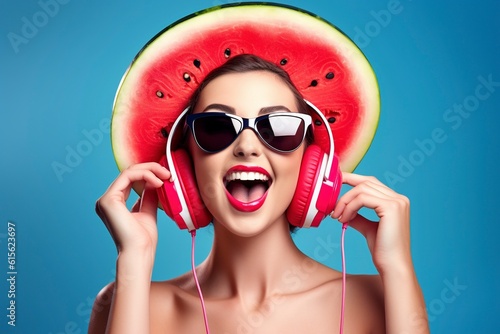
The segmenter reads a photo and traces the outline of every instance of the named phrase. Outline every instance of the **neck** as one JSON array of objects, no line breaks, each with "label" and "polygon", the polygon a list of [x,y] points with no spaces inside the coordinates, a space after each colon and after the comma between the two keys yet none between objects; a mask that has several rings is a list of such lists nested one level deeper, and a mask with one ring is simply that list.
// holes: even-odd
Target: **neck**
[{"label": "neck", "polygon": [[249,303],[257,303],[276,293],[285,292],[287,275],[295,270],[307,258],[295,245],[290,234],[288,224],[283,217],[283,221],[277,222],[264,231],[255,236],[249,237],[236,236],[220,224],[215,224],[215,234],[213,248],[203,265],[203,275],[205,279],[205,288],[207,293],[218,298],[229,298],[237,296],[244,299]]}]

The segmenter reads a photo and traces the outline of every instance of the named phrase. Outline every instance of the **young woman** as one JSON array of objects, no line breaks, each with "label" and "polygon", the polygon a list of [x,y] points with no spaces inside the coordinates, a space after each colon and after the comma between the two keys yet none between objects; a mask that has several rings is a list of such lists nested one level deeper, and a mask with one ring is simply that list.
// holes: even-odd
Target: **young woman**
[{"label": "young woman", "polygon": [[[192,159],[201,198],[213,216],[214,238],[212,252],[196,269],[205,301],[211,333],[336,333],[340,327],[342,274],[317,262],[301,252],[293,242],[285,213],[293,196],[307,139],[291,152],[282,153],[269,146],[251,129],[244,129],[229,146],[216,153],[207,153],[189,130],[186,134],[185,146]],[[88,333],[204,333],[205,329],[196,286],[191,273],[165,282],[151,282],[157,239],[156,219],[158,200],[155,190],[170,178],[170,172],[159,164],[153,162],[134,165],[124,170],[97,202],[96,210],[111,234],[118,250],[116,282],[106,286],[96,298]],[[343,173],[343,182],[353,187],[339,199],[331,216],[361,232],[366,238],[375,265],[381,275],[348,275],[345,320],[345,333],[428,333],[428,328],[423,297],[414,271],[410,250],[409,200],[384,185],[374,177]],[[244,55],[235,57],[211,74],[194,95],[191,104],[191,112],[195,114],[218,112],[249,118],[275,113],[308,113],[299,92],[282,69],[255,56]],[[125,204],[134,183],[142,183],[146,191],[130,212]],[[238,171],[254,171],[254,177],[263,181],[248,190],[240,185]],[[380,219],[377,223],[369,221],[357,213],[362,207],[373,209]],[[262,203],[258,208],[245,205],[260,199]]]}]

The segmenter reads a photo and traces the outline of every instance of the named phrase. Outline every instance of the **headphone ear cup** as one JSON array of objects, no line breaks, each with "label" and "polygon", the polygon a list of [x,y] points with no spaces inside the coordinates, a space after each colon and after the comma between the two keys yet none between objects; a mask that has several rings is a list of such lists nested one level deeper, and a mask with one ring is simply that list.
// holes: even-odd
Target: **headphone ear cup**
[{"label": "headphone ear cup", "polygon": [[320,171],[320,167],[324,154],[321,148],[314,144],[309,145],[304,153],[300,169],[299,177],[294,195],[287,211],[287,219],[293,226],[302,227],[306,219],[308,208],[310,207],[313,194],[314,186],[316,184],[318,175]]},{"label": "headphone ear cup", "polygon": [[[196,229],[203,227],[209,224],[212,219],[212,216],[201,199],[197,186],[195,175],[190,157],[185,150],[181,149],[172,152],[172,156],[173,166],[168,166],[165,157],[159,162],[164,166],[171,169],[175,169],[180,185],[180,189],[176,189],[173,182],[165,181],[164,186],[160,188],[158,192],[160,202],[166,213],[170,218],[174,220],[181,229],[189,228],[184,220],[179,213],[187,208],[193,224]],[[183,201],[187,206],[183,208]]]},{"label": "headphone ear cup", "polygon": [[333,155],[332,164],[329,170],[329,175],[324,175],[327,171],[328,156],[318,145],[310,145],[306,150],[303,157],[297,187],[287,212],[287,218],[292,225],[300,227],[318,227],[322,220],[333,211],[337,201],[342,183],[342,175],[337,156]]},{"label": "headphone ear cup", "polygon": [[182,190],[187,206],[195,227],[200,228],[209,224],[212,219],[212,216],[206,207],[202,200],[198,189],[195,175],[193,165],[188,153],[183,149],[179,149],[171,153],[178,176],[181,182]]}]

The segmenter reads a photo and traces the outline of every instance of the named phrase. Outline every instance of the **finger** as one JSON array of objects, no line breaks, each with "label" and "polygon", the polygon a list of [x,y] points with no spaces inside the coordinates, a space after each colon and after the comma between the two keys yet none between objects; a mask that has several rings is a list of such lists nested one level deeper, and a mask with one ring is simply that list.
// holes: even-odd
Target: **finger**
[{"label": "finger", "polygon": [[[148,170],[137,170],[131,169],[123,172],[113,183],[102,197],[96,202],[96,211],[103,221],[107,224],[109,220],[113,221],[130,212],[126,205],[133,183],[139,181],[149,188],[156,188],[162,185],[163,181],[157,178],[155,174]],[[136,206],[132,211],[137,212],[139,207]]]},{"label": "finger", "polygon": [[100,198],[96,201],[95,206],[95,211],[96,213],[103,221],[104,223],[106,218],[103,209],[100,202],[101,199]]},{"label": "finger", "polygon": [[141,196],[139,211],[145,213],[146,213],[156,218],[158,205],[158,198],[156,190],[151,188],[145,187],[143,192]]},{"label": "finger", "polygon": [[169,179],[171,175],[169,170],[165,167],[158,163],[154,162],[149,162],[145,163],[141,163],[133,165],[127,168],[130,170],[149,170],[154,173],[157,177],[163,180]]},{"label": "finger", "polygon": [[363,207],[374,209],[378,216],[380,217],[380,212],[379,208],[384,205],[387,199],[376,196],[362,192],[364,193],[359,193],[356,197],[352,198],[345,206],[337,219],[341,222],[347,222],[353,219],[356,215],[359,210]]},{"label": "finger", "polygon": [[356,214],[348,223],[348,225],[352,227],[359,232],[366,238],[364,239],[370,240],[371,236],[375,233],[376,233],[378,226],[377,222],[374,222],[370,220],[359,214]]},{"label": "finger", "polygon": [[368,176],[357,174],[345,172],[342,172],[342,183],[350,185],[354,187],[364,182],[369,182],[380,185],[385,187],[385,185],[380,181],[376,178],[372,176]]},{"label": "finger", "polygon": [[125,201],[128,197],[132,185],[137,182],[142,182],[149,186],[153,188],[160,188],[163,184],[163,180],[157,177],[153,172],[149,170],[135,169],[126,170],[112,183],[107,192],[111,194],[122,193]]},{"label": "finger", "polygon": [[376,178],[372,176],[368,176],[350,173],[345,172],[343,175],[343,183],[353,186],[355,189],[359,187],[364,185],[368,185],[371,187],[388,196],[398,196],[399,194],[395,192],[395,191],[388,187]]},{"label": "finger", "polygon": [[331,216],[332,218],[337,219],[344,214],[345,207],[355,198],[361,194],[367,194],[382,199],[389,199],[392,197],[385,193],[383,188],[376,184],[366,182],[361,184],[360,184],[355,187],[344,194],[338,201]]}]

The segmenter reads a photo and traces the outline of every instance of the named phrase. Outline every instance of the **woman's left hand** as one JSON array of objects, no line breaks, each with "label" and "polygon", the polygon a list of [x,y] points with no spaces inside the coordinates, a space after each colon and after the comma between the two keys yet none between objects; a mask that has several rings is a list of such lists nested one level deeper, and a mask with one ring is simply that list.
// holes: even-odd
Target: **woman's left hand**
[{"label": "woman's left hand", "polygon": [[[347,223],[365,236],[375,265],[380,274],[393,270],[412,267],[410,244],[410,227],[409,218],[410,206],[408,198],[394,191],[383,184],[375,177],[365,176],[349,173],[342,173],[343,182],[354,187],[344,194],[338,201],[331,217],[343,223]],[[374,210],[379,218],[379,222],[374,222],[357,213],[363,206]]]}]

